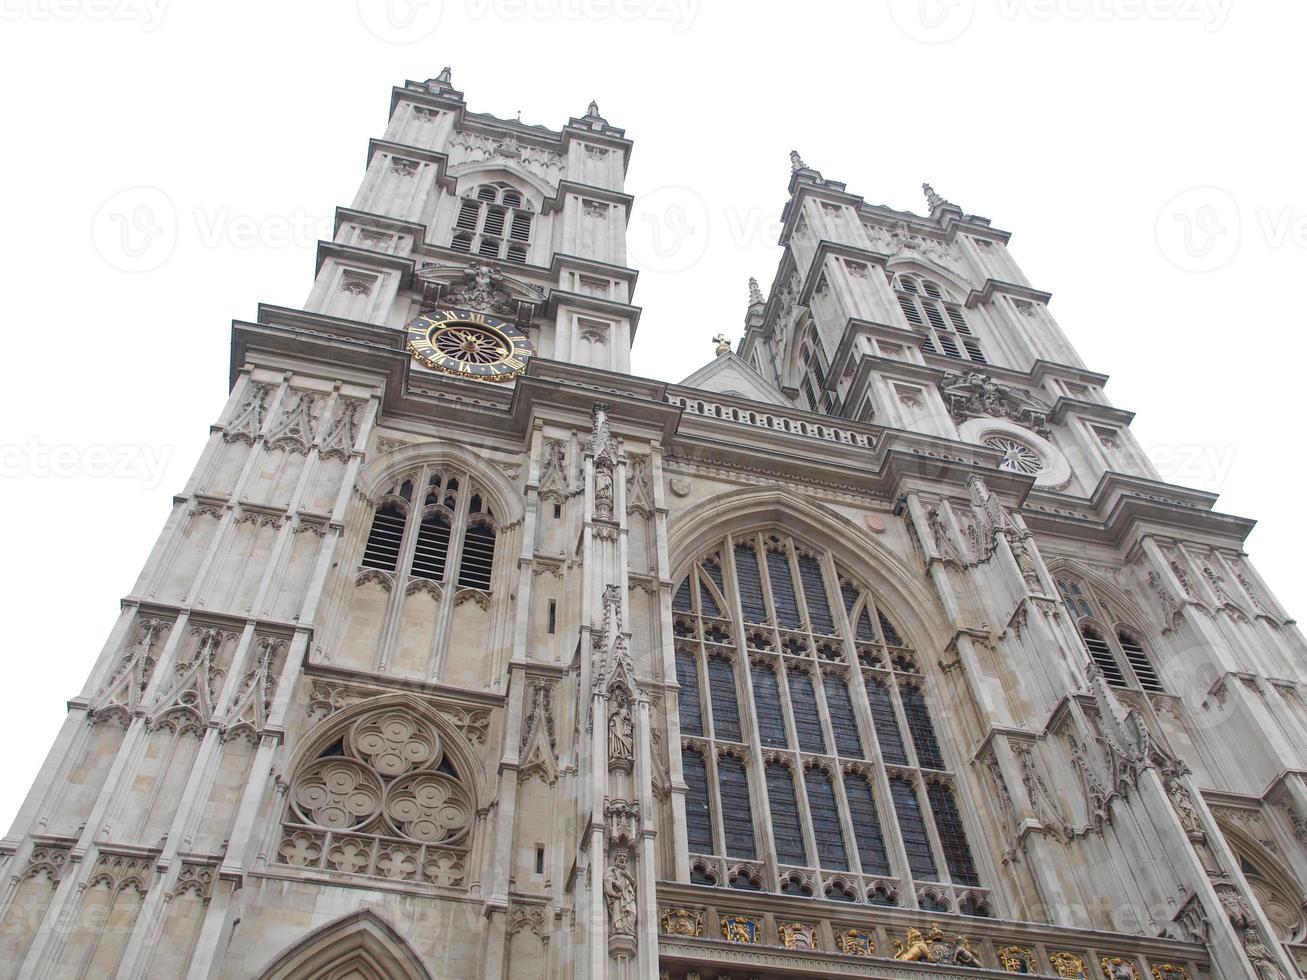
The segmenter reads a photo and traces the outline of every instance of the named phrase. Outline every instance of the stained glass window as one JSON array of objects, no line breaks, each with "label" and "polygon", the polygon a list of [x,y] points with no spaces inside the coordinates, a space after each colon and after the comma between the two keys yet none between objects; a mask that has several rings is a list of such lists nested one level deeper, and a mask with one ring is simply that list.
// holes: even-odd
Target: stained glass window
[{"label": "stained glass window", "polygon": [[723,827],[727,854],[733,857],[755,858],[756,850],[753,829],[747,773],[743,763],[733,756],[727,755],[718,759],[718,767]]},{"label": "stained glass window", "polygon": [[687,735],[704,735],[701,708],[698,673],[694,656],[686,651],[677,651],[675,656],[677,680],[680,687],[678,698],[681,731]]},{"label": "stained glass window", "polygon": [[796,865],[807,865],[806,851],[792,775],[789,769],[781,763],[771,762],[766,765],[766,779],[772,823],[772,835],[775,842],[777,858],[781,863]]},{"label": "stained glass window", "polygon": [[787,671],[787,675],[790,698],[800,748],[805,751],[821,753],[827,752],[811,678],[801,670],[793,669]]},{"label": "stained glass window", "polygon": [[715,850],[708,792],[708,778],[704,758],[698,750],[692,748],[684,751],[682,761],[684,776],[688,789],[686,800],[687,841],[692,852],[711,853]]},{"label": "stained glass window", "polygon": [[870,783],[865,777],[858,775],[846,776],[844,783],[863,873],[878,875],[890,875],[890,868],[879,818]]},{"label": "stained glass window", "polygon": [[761,743],[771,747],[787,747],[787,739],[780,698],[779,686],[774,669],[764,664],[753,664],[751,670],[755,710]]},{"label": "stained glass window", "polygon": [[927,784],[927,793],[950,876],[955,883],[973,886],[979,885],[978,875],[952,791],[948,786],[937,782]]},{"label": "stained glass window", "polygon": [[715,737],[737,742],[741,740],[740,719],[733,666],[726,658],[719,656],[708,657],[707,666]]},{"label": "stained glass window", "polygon": [[804,775],[815,840],[821,867],[832,870],[848,870],[848,863],[834,789],[829,775],[822,769],[809,767]]},{"label": "stained glass window", "polygon": [[[689,738],[707,738],[715,756],[709,757],[696,741],[683,745],[689,850],[704,856],[695,877],[721,886],[894,906],[900,887],[924,894],[912,881],[936,882],[946,867],[953,885],[978,889],[978,877],[928,702],[929,682],[895,614],[843,567],[831,572],[833,556],[780,532],[764,530],[726,539],[704,551],[673,597],[681,730]],[[897,879],[886,884],[826,878],[820,888],[785,868],[849,871],[854,862],[864,875]],[[753,701],[742,709],[734,656],[746,653],[757,661],[744,665]],[[749,774],[738,745],[762,745],[767,756],[760,771]],[[725,861],[740,858],[766,863],[762,877],[751,865],[732,873]],[[869,753],[892,769],[881,775],[871,768]],[[766,804],[750,795],[766,786]],[[948,894],[939,900],[951,908],[956,896]],[[851,635],[857,648],[845,648]]]}]

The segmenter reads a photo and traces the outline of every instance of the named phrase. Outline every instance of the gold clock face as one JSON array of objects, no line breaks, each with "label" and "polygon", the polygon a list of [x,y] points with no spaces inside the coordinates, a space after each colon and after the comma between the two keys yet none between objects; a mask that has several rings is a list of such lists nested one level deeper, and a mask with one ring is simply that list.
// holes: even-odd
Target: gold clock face
[{"label": "gold clock face", "polygon": [[534,350],[526,336],[514,326],[489,315],[456,308],[437,308],[419,315],[407,325],[408,349],[418,361],[436,370],[470,379],[497,382],[509,381],[521,374]]}]

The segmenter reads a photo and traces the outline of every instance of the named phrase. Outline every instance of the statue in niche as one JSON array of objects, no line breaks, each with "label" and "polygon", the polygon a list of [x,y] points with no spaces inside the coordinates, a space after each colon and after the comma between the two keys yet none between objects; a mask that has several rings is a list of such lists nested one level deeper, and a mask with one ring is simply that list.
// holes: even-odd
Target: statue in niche
[{"label": "statue in niche", "polygon": [[608,466],[602,465],[595,468],[595,509],[597,516],[603,519],[608,519],[612,517],[614,496],[612,471]]},{"label": "statue in niche", "polygon": [[603,889],[606,901],[611,933],[619,935],[634,935],[636,923],[636,881],[627,866],[627,851],[618,850],[604,877]]},{"label": "statue in niche", "polygon": [[609,761],[633,761],[634,741],[634,725],[631,715],[629,702],[624,700],[610,713],[608,725],[608,751]]},{"label": "statue in niche", "polygon": [[1180,819],[1183,829],[1191,836],[1203,834],[1200,818],[1191,796],[1187,789],[1176,775],[1166,775],[1164,779],[1164,786],[1171,801]]}]

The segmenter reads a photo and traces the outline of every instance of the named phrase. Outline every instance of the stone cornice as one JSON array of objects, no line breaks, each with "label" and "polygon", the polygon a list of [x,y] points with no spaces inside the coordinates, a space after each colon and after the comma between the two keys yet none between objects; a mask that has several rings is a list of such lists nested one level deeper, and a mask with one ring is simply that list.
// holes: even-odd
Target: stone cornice
[{"label": "stone cornice", "polygon": [[624,224],[629,223],[634,197],[626,193],[569,180],[563,179],[558,182],[555,195],[544,200],[541,213],[546,214],[561,209],[566,196],[572,194],[620,206],[623,210]]},{"label": "stone cornice", "polygon": [[328,257],[334,257],[363,267],[375,269],[385,269],[401,273],[402,281],[406,283],[414,270],[414,258],[410,255],[400,255],[336,243],[332,241],[318,240],[315,262],[315,275],[320,272],[323,264]]},{"label": "stone cornice", "polygon": [[351,221],[361,225],[407,234],[413,237],[415,248],[424,241],[427,228],[424,224],[377,213],[362,211],[346,207],[336,207],[332,234],[338,234],[344,224]]},{"label": "stone cornice", "polygon": [[446,189],[451,195],[455,191],[455,182],[447,173],[449,162],[448,155],[437,151],[376,138],[369,140],[366,165],[370,166],[376,154],[382,152],[409,159],[414,159],[434,164],[437,168],[435,182]]},{"label": "stone cornice", "polygon": [[633,290],[639,275],[637,270],[567,253],[554,252],[549,269],[549,278],[556,283],[565,267],[592,272],[598,275],[609,277],[628,283],[628,288]]},{"label": "stone cornice", "polygon": [[621,318],[629,321],[632,341],[635,336],[642,308],[621,302],[555,288],[549,292],[545,306],[545,313],[549,316],[555,316],[559,306],[563,305],[595,313],[597,315]]},{"label": "stone cornice", "polygon": [[972,290],[963,303],[966,308],[971,309],[981,304],[990,302],[995,295],[1007,295],[1047,304],[1051,301],[1053,294],[1022,285],[989,278],[979,290]]},{"label": "stone cornice", "polygon": [[1075,416],[1096,419],[1128,427],[1135,417],[1135,413],[1099,403],[1065,397],[1058,399],[1049,415],[1049,420],[1058,424],[1064,423],[1068,416]]}]

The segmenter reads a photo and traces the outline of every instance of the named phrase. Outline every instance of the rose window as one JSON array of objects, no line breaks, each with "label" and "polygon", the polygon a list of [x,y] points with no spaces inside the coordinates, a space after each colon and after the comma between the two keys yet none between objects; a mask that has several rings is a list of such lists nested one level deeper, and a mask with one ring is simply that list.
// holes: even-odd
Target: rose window
[{"label": "rose window", "polygon": [[1014,438],[1003,434],[997,434],[984,437],[983,444],[1002,453],[1002,459],[999,465],[1000,469],[1027,475],[1037,475],[1043,471],[1044,464],[1040,454],[1025,444]]},{"label": "rose window", "polygon": [[279,861],[293,866],[450,886],[464,885],[469,839],[477,808],[444,750],[440,735],[432,724],[408,711],[385,709],[361,717],[301,767],[290,787],[283,833],[278,849]]}]

